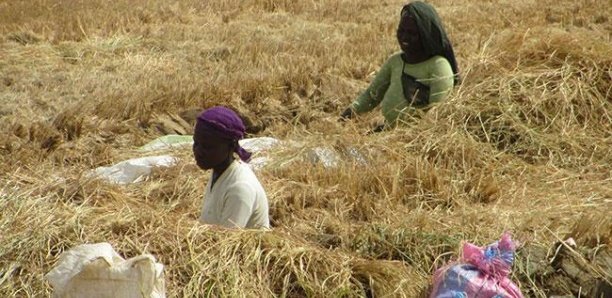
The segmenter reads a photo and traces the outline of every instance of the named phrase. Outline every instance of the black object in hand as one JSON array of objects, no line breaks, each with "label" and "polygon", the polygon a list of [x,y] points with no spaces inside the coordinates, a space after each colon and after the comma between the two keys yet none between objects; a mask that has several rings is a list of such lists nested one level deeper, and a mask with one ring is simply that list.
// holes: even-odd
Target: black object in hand
[{"label": "black object in hand", "polygon": [[384,123],[383,124],[379,124],[377,125],[372,129],[365,134],[369,135],[376,133],[379,133],[385,130],[386,126]]},{"label": "black object in hand", "polygon": [[408,101],[408,105],[417,108],[423,108],[429,105],[430,90],[429,86],[425,85],[418,81],[413,77],[409,75],[404,72],[405,64],[404,62],[404,67],[402,70],[401,83],[402,81],[402,87],[405,99]]},{"label": "black object in hand", "polygon": [[353,118],[354,114],[352,109],[349,107],[341,113],[339,121],[345,121],[349,119]]}]

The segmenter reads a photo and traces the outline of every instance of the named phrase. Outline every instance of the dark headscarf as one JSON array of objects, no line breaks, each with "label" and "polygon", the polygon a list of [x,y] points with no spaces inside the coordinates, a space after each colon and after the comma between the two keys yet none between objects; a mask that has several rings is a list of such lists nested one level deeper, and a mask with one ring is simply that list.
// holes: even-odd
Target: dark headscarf
[{"label": "dark headscarf", "polygon": [[455,76],[454,81],[455,85],[457,85],[459,81],[459,72],[457,62],[454,53],[452,45],[445,31],[440,18],[435,10],[431,5],[421,1],[416,1],[405,5],[402,9],[401,14],[401,19],[409,16],[414,19],[418,27],[421,42],[424,50],[430,57],[432,56],[439,55],[445,57],[449,62]]},{"label": "dark headscarf", "polygon": [[[198,123],[202,125],[206,131],[218,137],[235,141],[237,141],[243,138],[245,133],[245,127],[242,121],[234,111],[228,108],[221,106],[215,106],[217,107],[210,108],[202,112],[197,119]],[[235,151],[242,161],[248,161],[251,156],[251,154],[239,145],[237,145]]]}]

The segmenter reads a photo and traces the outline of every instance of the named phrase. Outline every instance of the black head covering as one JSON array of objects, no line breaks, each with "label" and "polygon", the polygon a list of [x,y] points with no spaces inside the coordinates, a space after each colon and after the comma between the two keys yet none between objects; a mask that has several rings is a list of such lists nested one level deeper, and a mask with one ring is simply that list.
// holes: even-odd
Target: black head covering
[{"label": "black head covering", "polygon": [[402,9],[401,14],[401,18],[412,17],[416,22],[419,32],[421,43],[426,54],[431,57],[432,56],[439,55],[444,57],[448,60],[455,75],[454,80],[456,86],[459,82],[459,72],[457,63],[451,43],[445,31],[440,18],[435,10],[431,5],[421,1],[416,1],[405,5]]}]

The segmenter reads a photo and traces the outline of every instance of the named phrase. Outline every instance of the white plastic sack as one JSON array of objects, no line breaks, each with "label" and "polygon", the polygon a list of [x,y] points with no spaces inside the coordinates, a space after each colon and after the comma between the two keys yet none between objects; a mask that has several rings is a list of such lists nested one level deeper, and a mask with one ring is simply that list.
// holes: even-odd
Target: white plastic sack
[{"label": "white plastic sack", "polygon": [[137,158],[123,161],[109,167],[99,167],[90,172],[90,176],[105,179],[111,183],[122,184],[136,183],[142,181],[145,177],[151,173],[152,168],[157,167],[168,167],[173,166],[178,162],[178,158],[166,155],[161,156],[156,156]]},{"label": "white plastic sack", "polygon": [[163,265],[156,262],[155,258],[151,255],[146,254],[125,260],[117,254],[109,243],[83,244],[61,254],[58,264],[45,276],[53,288],[53,297],[60,298],[75,298],[79,297],[106,298],[122,297],[129,298],[165,298],[165,288],[163,270]]}]

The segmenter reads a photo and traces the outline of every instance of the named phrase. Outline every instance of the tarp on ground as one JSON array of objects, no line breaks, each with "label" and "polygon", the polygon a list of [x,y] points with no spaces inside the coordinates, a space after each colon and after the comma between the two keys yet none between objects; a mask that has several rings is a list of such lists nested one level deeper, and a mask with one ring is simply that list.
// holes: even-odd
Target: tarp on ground
[{"label": "tarp on ground", "polygon": [[139,182],[145,179],[150,174],[152,169],[156,167],[170,167],[175,165],[179,160],[175,157],[167,155],[160,156],[153,156],[129,159],[107,167],[99,167],[89,172],[89,176],[96,178],[102,178],[112,183],[121,184],[126,184]]},{"label": "tarp on ground", "polygon": [[[186,146],[191,146],[193,143],[193,135],[164,135],[150,142],[139,148],[141,151],[151,151],[169,149]],[[254,138],[250,138],[239,140],[239,144],[248,151],[255,153],[267,150],[281,143],[278,139],[270,137],[258,137]]]}]

